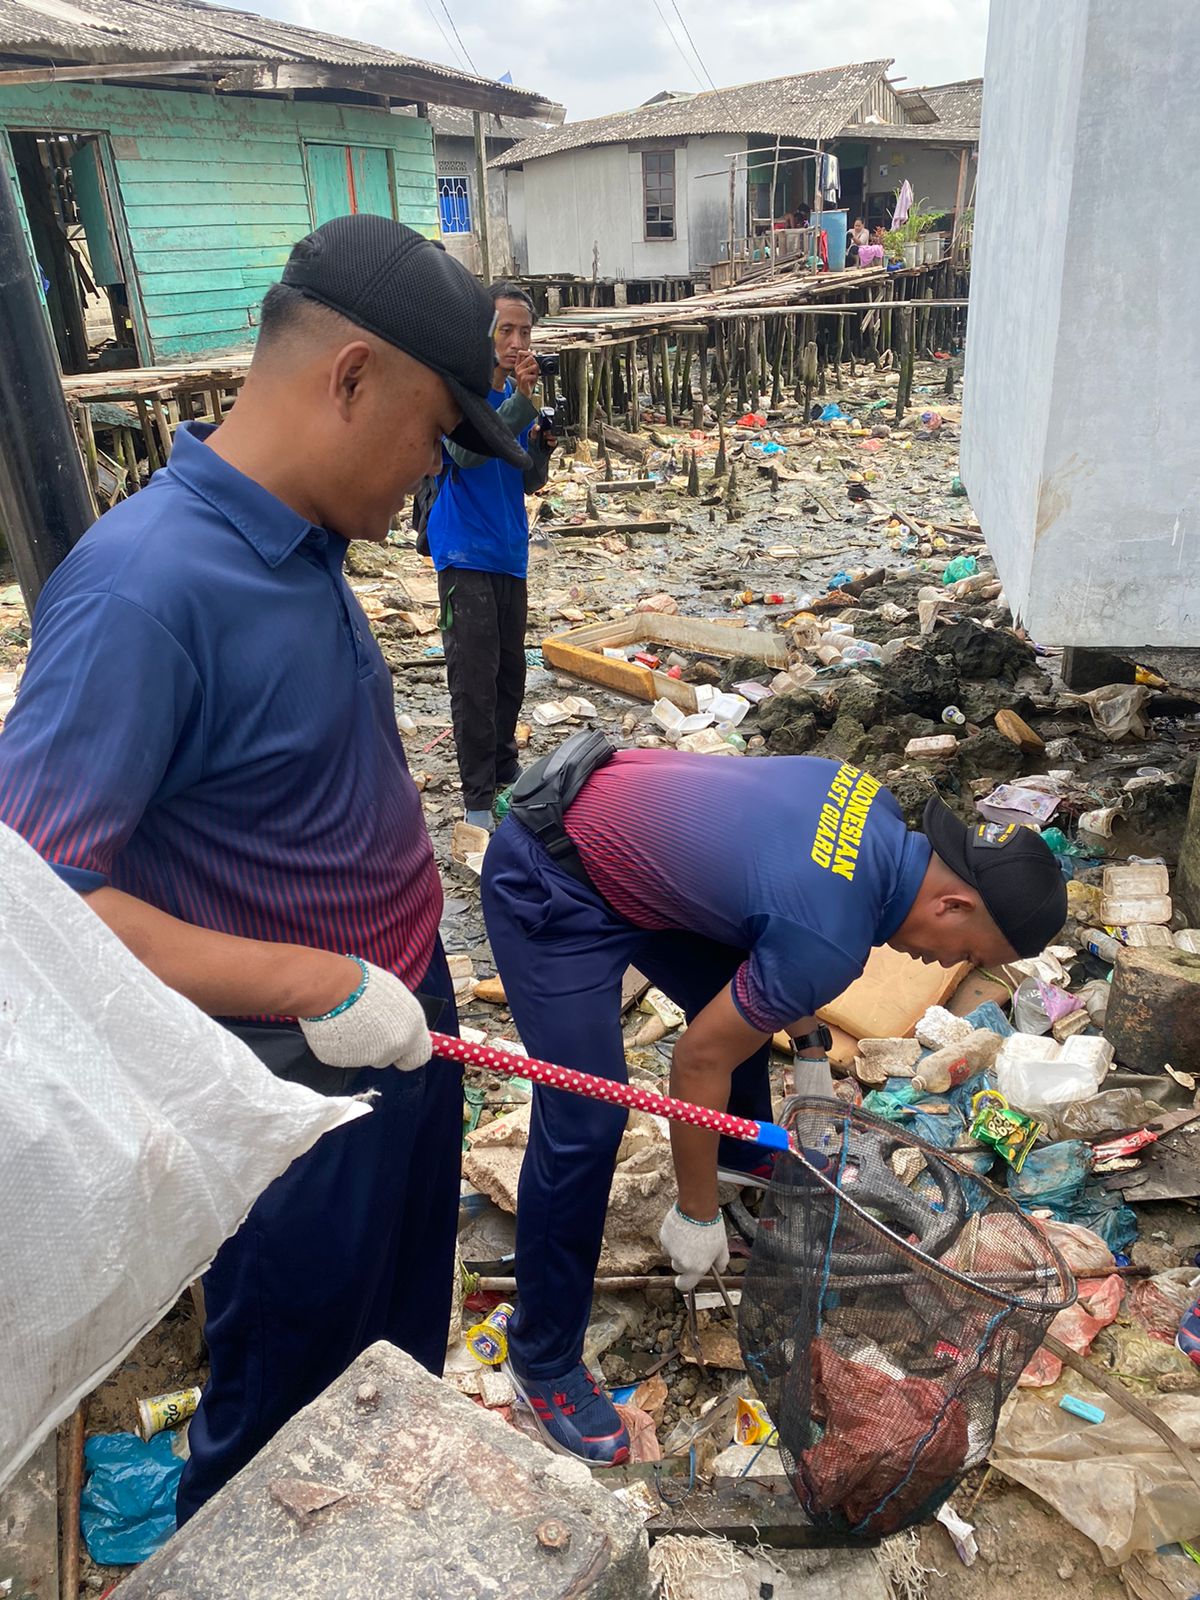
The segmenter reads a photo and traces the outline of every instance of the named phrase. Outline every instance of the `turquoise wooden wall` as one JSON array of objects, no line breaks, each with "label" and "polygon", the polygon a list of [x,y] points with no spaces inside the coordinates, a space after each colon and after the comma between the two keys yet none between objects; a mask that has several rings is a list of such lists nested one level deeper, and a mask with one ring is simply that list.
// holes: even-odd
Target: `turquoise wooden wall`
[{"label": "turquoise wooden wall", "polygon": [[129,294],[146,361],[164,363],[250,344],[265,288],[277,280],[291,245],[329,214],[337,214],[339,194],[333,174],[347,147],[368,149],[351,164],[367,181],[358,209],[384,209],[389,199],[394,216],[432,238],[439,236],[432,132],[427,121],[368,108],[85,84],[53,83],[0,90],[0,129],[107,134],[110,185],[122,251],[133,271]]}]

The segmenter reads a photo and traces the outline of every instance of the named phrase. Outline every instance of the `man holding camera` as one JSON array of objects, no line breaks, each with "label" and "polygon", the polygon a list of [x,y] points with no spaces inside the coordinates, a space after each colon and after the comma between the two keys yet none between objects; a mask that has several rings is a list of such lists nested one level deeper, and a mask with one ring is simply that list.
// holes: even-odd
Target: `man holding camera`
[{"label": "man holding camera", "polygon": [[532,465],[524,471],[496,458],[475,454],[448,440],[444,442],[443,468],[425,531],[438,576],[442,627],[453,724],[467,821],[491,830],[495,795],[517,778],[519,768],[515,731],[525,687],[525,636],[527,609],[528,524],[524,497],[545,485],[555,441],[552,414],[539,415],[532,398],[540,366],[530,348],[534,311],[530,297],[515,283],[497,282],[488,289],[497,315],[494,328],[495,365],[489,402],[531,458]]}]

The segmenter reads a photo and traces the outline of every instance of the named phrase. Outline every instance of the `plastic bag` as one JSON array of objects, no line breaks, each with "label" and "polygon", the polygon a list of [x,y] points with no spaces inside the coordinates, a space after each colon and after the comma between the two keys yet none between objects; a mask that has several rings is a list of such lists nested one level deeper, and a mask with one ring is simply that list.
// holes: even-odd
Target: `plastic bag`
[{"label": "plastic bag", "polygon": [[136,1564],[147,1559],[174,1533],[176,1522],[176,1494],[185,1461],[173,1451],[176,1436],[166,1431],[145,1442],[129,1433],[92,1436],[84,1447],[84,1466],[87,1476],[80,1502],[80,1523],[91,1559],[102,1565]]},{"label": "plastic bag", "polygon": [[1055,1144],[1031,1150],[1019,1173],[1010,1168],[1007,1181],[1010,1193],[1023,1210],[1038,1208],[1050,1209],[1060,1220],[1074,1220],[1062,1214],[1079,1200],[1092,1165],[1092,1152],[1081,1141],[1061,1141]]},{"label": "plastic bag", "polygon": [[74,892],[11,829],[0,827],[0,1215],[23,1222],[0,1229],[0,1485],[17,1470],[49,1428],[69,1415],[205,1267],[263,1189],[324,1132],[368,1111],[365,1103],[320,1095],[272,1076],[245,1045],[148,972]]},{"label": "plastic bag", "polygon": [[[1106,1411],[1104,1423],[1088,1424],[1060,1410],[1054,1400],[1021,1390],[1005,1408],[990,1460],[1004,1475],[1026,1486],[1094,1542],[1107,1566],[1117,1566],[1136,1551],[1149,1551],[1181,1539],[1193,1541],[1200,1537],[1200,1496],[1175,1455],[1155,1433],[1102,1393],[1090,1390],[1073,1376],[1072,1390]],[[1200,1397],[1179,1395],[1149,1399],[1150,1406],[1193,1449],[1200,1449]]]},{"label": "plastic bag", "polygon": [[1059,1139],[1090,1139],[1101,1133],[1122,1131],[1140,1127],[1163,1114],[1163,1109],[1154,1102],[1146,1100],[1136,1088],[1122,1088],[1103,1091],[1067,1106],[1060,1107],[1054,1114],[1052,1130]]},{"label": "plastic bag", "polygon": [[942,577],[942,585],[950,585],[966,577],[974,575],[978,569],[977,557],[971,555],[960,555],[949,562],[943,572]]},{"label": "plastic bag", "polygon": [[1142,710],[1151,693],[1149,688],[1138,685],[1113,685],[1102,686],[1083,695],[1065,694],[1063,699],[1087,705],[1096,729],[1101,735],[1111,741],[1116,742],[1130,735],[1144,739],[1149,734],[1149,724]]},{"label": "plastic bag", "polygon": [[1129,1317],[1152,1337],[1173,1346],[1181,1318],[1200,1295],[1200,1279],[1193,1265],[1168,1270],[1136,1283],[1130,1293],[1128,1304]]},{"label": "plastic bag", "polygon": [[[1085,1355],[1099,1332],[1114,1321],[1120,1309],[1125,1286],[1119,1275],[1112,1273],[1104,1279],[1079,1282],[1077,1303],[1056,1314],[1048,1332],[1070,1349]],[[1058,1381],[1063,1369],[1063,1361],[1044,1345],[1035,1353],[1018,1380],[1020,1387],[1046,1387]]]},{"label": "plastic bag", "polygon": [[1105,1242],[1096,1234],[1081,1225],[1040,1218],[1034,1220],[1061,1255],[1076,1279],[1110,1275],[1113,1265],[1113,1254]]}]

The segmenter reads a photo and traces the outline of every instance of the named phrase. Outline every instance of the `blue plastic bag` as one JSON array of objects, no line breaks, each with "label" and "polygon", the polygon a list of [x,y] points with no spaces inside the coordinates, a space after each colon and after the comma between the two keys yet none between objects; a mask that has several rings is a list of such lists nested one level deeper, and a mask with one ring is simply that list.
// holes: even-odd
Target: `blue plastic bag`
[{"label": "blue plastic bag", "polygon": [[1072,1220],[1065,1214],[1081,1196],[1094,1160],[1089,1146],[1078,1140],[1065,1140],[1029,1151],[1019,1173],[1010,1168],[1008,1172],[1008,1188],[1021,1209],[1048,1208],[1060,1220]]},{"label": "blue plastic bag", "polygon": [[147,1442],[130,1433],[98,1435],[87,1440],[84,1452],[86,1479],[80,1502],[81,1527],[90,1557],[102,1566],[140,1563],[154,1553],[176,1529],[176,1494],[184,1463],[173,1451],[174,1434],[163,1431]]},{"label": "blue plastic bag", "polygon": [[847,414],[843,411],[838,403],[834,402],[828,404],[824,407],[818,420],[822,421],[843,420],[847,419]]}]

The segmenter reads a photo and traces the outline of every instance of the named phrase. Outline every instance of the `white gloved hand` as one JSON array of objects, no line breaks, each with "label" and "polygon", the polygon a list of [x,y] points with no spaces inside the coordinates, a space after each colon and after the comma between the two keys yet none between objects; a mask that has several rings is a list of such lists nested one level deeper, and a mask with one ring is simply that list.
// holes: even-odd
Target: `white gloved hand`
[{"label": "white gloved hand", "polygon": [[363,962],[364,985],[346,1008],[319,1018],[298,1018],[304,1037],[314,1055],[325,1064],[347,1070],[394,1067],[407,1072],[428,1063],[433,1050],[422,1007],[411,991],[393,974],[370,963]]},{"label": "white gloved hand", "polygon": [[710,1223],[698,1222],[684,1215],[675,1204],[667,1214],[660,1229],[660,1242],[677,1274],[675,1281],[677,1289],[684,1291],[694,1289],[700,1278],[712,1270],[723,1271],[729,1264],[729,1252],[723,1216],[719,1215]]}]

